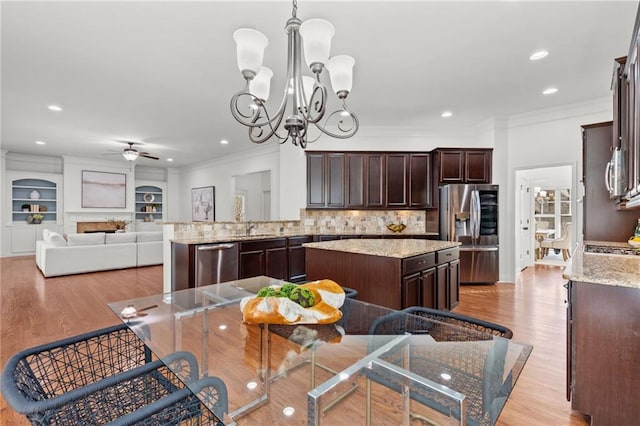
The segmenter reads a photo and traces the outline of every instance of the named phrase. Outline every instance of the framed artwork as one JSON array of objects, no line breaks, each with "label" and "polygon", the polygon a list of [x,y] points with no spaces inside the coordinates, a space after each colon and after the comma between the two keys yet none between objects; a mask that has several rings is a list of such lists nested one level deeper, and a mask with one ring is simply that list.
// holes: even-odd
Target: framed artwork
[{"label": "framed artwork", "polygon": [[213,186],[206,187],[192,188],[192,221],[196,222],[201,221],[215,221],[215,187]]},{"label": "framed artwork", "polygon": [[82,173],[82,197],[81,206],[84,208],[126,208],[126,174],[83,170]]},{"label": "framed artwork", "polygon": [[239,222],[244,221],[245,213],[245,196],[237,193],[234,197],[234,221]]}]

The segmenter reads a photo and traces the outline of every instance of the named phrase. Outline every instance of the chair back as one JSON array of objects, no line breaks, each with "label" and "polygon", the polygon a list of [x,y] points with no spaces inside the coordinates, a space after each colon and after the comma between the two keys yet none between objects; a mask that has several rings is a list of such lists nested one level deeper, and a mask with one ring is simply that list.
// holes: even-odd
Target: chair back
[{"label": "chair back", "polygon": [[553,240],[553,245],[551,246],[555,249],[570,249],[571,247],[572,222],[568,222],[563,225],[562,231],[562,235],[558,238]]}]

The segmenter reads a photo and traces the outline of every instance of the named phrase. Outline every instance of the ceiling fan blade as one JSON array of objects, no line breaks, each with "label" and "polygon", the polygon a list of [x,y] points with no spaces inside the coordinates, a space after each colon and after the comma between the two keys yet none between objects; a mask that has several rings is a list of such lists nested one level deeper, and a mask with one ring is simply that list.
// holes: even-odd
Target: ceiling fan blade
[{"label": "ceiling fan blade", "polygon": [[159,157],[152,155],[146,152],[139,152],[139,156],[151,159],[158,160],[159,160]]}]

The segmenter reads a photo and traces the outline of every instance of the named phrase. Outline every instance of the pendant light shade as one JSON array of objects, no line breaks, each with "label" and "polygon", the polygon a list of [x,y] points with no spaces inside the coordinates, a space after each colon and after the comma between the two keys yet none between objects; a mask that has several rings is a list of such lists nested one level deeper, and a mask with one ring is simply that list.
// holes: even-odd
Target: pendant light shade
[{"label": "pendant light shade", "polygon": [[353,68],[355,61],[351,56],[345,55],[337,55],[327,61],[326,66],[330,76],[331,84],[335,93],[344,92],[350,92],[352,87],[353,75]]},{"label": "pendant light shade", "polygon": [[325,64],[329,58],[331,45],[331,40],[335,32],[334,26],[326,20],[314,18],[306,21],[301,24],[299,31],[303,41],[303,49],[305,60],[308,66],[317,63]]},{"label": "pendant light shade", "polygon": [[249,89],[252,94],[263,102],[267,100],[269,96],[270,90],[270,84],[273,73],[271,69],[267,67],[261,66],[255,78],[251,80],[249,85]]},{"label": "pendant light shade", "polygon": [[248,70],[257,74],[263,62],[264,50],[268,44],[268,40],[265,35],[258,31],[253,29],[242,28],[237,30],[233,33],[233,37],[237,45],[237,61],[238,67],[241,72]]}]

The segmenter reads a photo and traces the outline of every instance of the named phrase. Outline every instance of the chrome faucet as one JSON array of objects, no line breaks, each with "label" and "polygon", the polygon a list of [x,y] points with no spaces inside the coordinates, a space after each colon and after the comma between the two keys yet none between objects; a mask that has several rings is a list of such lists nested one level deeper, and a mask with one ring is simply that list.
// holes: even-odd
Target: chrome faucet
[{"label": "chrome faucet", "polygon": [[246,224],[246,234],[247,236],[251,235],[251,231],[256,229],[255,223],[254,225],[252,221],[248,221]]}]

